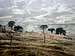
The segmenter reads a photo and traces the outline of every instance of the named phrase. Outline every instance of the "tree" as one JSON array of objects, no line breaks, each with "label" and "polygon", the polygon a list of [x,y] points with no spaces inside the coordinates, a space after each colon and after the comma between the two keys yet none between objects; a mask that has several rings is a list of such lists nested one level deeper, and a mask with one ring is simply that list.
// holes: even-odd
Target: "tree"
[{"label": "tree", "polygon": [[47,30],[51,32],[52,34],[54,30],[55,32],[55,29],[53,28],[50,28]]},{"label": "tree", "polygon": [[0,23],[0,32],[5,33],[6,31],[6,26],[5,25],[1,25]]},{"label": "tree", "polygon": [[61,26],[60,28],[56,28],[56,34],[60,34],[61,36],[63,28]]},{"label": "tree", "polygon": [[6,26],[4,24],[2,27],[2,32],[5,33],[6,31]]},{"label": "tree", "polygon": [[1,27],[2,27],[1,23],[0,26]]},{"label": "tree", "polygon": [[19,26],[16,26],[14,27],[14,31],[19,32],[23,32],[23,27],[18,25]]},{"label": "tree", "polygon": [[[14,27],[15,23],[14,21],[10,21],[9,20],[8,25],[11,29],[12,31],[13,29],[13,25]],[[10,42],[10,49],[12,44],[12,40],[14,33],[11,31],[9,31],[10,39],[11,37]]]},{"label": "tree", "polygon": [[62,33],[65,37],[66,33],[66,30],[62,30]]},{"label": "tree", "polygon": [[0,23],[0,32],[2,32],[2,25]]},{"label": "tree", "polygon": [[66,30],[65,30],[62,28],[57,28],[56,30],[56,34],[60,34],[61,36],[61,34],[66,35]]},{"label": "tree", "polygon": [[9,21],[8,24],[9,28],[10,26],[12,31],[14,24],[15,26],[15,21]]},{"label": "tree", "polygon": [[42,25],[39,27],[43,30],[44,40],[44,44],[45,42],[45,37],[46,39],[45,34],[45,29],[49,27],[46,25]]}]

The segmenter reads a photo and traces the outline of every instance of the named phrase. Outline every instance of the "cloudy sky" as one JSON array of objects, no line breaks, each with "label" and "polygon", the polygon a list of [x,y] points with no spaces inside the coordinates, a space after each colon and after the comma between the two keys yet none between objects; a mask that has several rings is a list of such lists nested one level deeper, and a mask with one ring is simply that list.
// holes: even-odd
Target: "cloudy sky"
[{"label": "cloudy sky", "polygon": [[24,25],[27,24],[31,23],[30,24],[32,23],[33,24],[37,23],[35,24],[42,23],[56,24],[57,23],[58,24],[69,23],[67,24],[71,23],[75,23],[75,0],[0,0],[0,23],[3,23],[4,24],[10,20],[15,20],[16,22],[16,24]]}]

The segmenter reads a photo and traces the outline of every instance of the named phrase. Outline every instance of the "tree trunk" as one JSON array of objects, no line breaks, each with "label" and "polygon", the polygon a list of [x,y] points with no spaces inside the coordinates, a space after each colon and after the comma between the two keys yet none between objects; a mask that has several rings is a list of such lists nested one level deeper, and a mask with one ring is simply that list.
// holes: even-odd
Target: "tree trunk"
[{"label": "tree trunk", "polygon": [[12,43],[14,32],[13,34],[10,30],[9,34],[10,38],[10,55],[12,55],[12,50],[14,50],[14,48],[12,48]]},{"label": "tree trunk", "polygon": [[11,27],[11,30],[13,30],[13,27]]},{"label": "tree trunk", "polygon": [[45,44],[45,38],[46,40],[44,29],[43,29],[44,41]]},{"label": "tree trunk", "polygon": [[53,31],[51,31],[51,34],[53,34]]}]

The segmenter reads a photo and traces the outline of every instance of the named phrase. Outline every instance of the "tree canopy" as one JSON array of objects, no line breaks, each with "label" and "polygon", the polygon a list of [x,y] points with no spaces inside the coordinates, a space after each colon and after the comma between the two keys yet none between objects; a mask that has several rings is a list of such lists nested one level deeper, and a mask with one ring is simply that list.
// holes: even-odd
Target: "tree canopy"
[{"label": "tree canopy", "polygon": [[23,27],[18,25],[19,26],[16,26],[14,27],[14,31],[19,32],[23,32]]},{"label": "tree canopy", "polygon": [[12,28],[15,24],[15,21],[9,21],[8,24],[8,26]]}]

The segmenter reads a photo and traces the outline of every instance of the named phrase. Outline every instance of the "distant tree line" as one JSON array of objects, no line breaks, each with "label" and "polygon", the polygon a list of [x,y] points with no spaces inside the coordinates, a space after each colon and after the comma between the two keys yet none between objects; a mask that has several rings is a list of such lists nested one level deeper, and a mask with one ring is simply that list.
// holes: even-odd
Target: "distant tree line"
[{"label": "distant tree line", "polygon": [[[40,27],[43,31],[44,39],[44,44],[45,42],[45,37],[46,39],[45,34],[45,30],[48,29],[48,30],[52,35],[54,31],[56,33],[54,34],[62,35],[66,36],[66,30],[65,30],[61,27],[55,28],[57,29],[53,28],[48,28],[48,25],[40,25]],[[23,27],[19,25],[15,25],[16,22],[14,21],[9,21],[8,23],[8,27],[12,28],[10,29],[16,32],[23,32]],[[0,32],[4,32],[3,33],[7,32],[6,27],[5,25],[1,25],[0,23]]]},{"label": "distant tree line", "polygon": [[49,32],[50,31],[52,35],[55,30],[55,34],[64,35],[66,35],[66,30],[65,30],[61,27],[55,28],[57,29],[53,28],[48,28],[48,25],[42,25],[39,27],[43,30],[43,34],[45,31],[47,27]]},{"label": "distant tree line", "polygon": [[[48,28],[48,25],[42,25],[39,27],[43,30],[43,34],[45,31],[47,27],[49,32],[50,31],[53,35],[54,30],[56,33],[56,34],[60,34],[61,36],[61,34],[66,35],[66,29],[65,31],[62,27],[58,28],[54,29],[56,28]],[[15,26],[15,23],[17,22],[13,21],[9,21],[8,23],[8,27],[10,27],[12,31],[13,30],[16,32],[23,32],[23,27],[19,25]],[[6,30],[6,26],[5,25],[1,25],[0,23],[0,32],[5,32]]]}]

